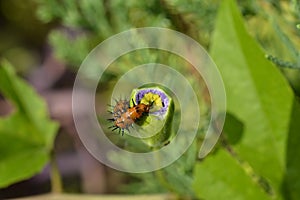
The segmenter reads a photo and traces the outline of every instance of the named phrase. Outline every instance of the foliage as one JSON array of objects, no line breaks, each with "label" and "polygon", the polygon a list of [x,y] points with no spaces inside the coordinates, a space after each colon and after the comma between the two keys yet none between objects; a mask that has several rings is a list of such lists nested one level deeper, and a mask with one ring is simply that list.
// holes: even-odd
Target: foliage
[{"label": "foliage", "polygon": [[[133,184],[127,185],[122,187],[122,191],[129,193],[139,194],[142,193],[152,193],[165,192],[167,191],[172,192],[182,197],[195,197],[195,193],[192,188],[193,178],[193,169],[195,165],[198,152],[199,148],[199,144],[195,141],[190,147],[188,151],[176,161],[171,165],[163,169],[157,171],[153,173],[137,174],[132,174],[132,176],[137,178],[139,181]],[[139,186],[143,185],[143,187]]]},{"label": "foliage", "polygon": [[2,60],[0,68],[0,93],[11,102],[14,107],[14,111],[9,116],[1,117],[0,120],[0,154],[0,187],[4,187],[18,181],[26,179],[41,171],[49,159],[53,145],[56,132],[58,128],[57,124],[50,120],[47,111],[45,103],[33,90],[30,86],[18,77],[15,73],[13,67],[8,63]]},{"label": "foliage", "polygon": [[[42,21],[47,22],[55,20],[59,20],[64,27],[50,33],[49,38],[55,49],[55,52],[58,57],[70,64],[78,67],[87,54],[93,47],[114,34],[127,30],[131,28],[147,26],[173,28],[194,38],[199,40],[203,45],[208,46],[209,36],[212,30],[213,19],[218,5],[217,1],[213,2],[208,0],[202,1],[193,1],[187,4],[184,0],[178,1],[161,0],[139,1],[131,0],[127,1],[113,0],[106,0],[102,1],[96,0],[86,0],[78,1],[60,0],[53,0],[45,1],[37,0],[39,7],[37,15]],[[77,48],[70,48],[70,45]],[[202,29],[201,33],[197,29]],[[86,39],[88,36],[89,40]]]},{"label": "foliage", "polygon": [[[227,92],[228,108],[224,132],[219,145],[214,152],[202,161],[197,161],[197,152],[201,139],[198,138],[184,155],[172,165],[155,173],[139,174],[131,174],[139,180],[124,188],[127,192],[142,193],[151,193],[171,191],[183,197],[214,199],[300,199],[300,162],[296,155],[300,154],[299,139],[300,106],[283,74],[287,76],[297,93],[297,81],[299,85],[299,71],[295,71],[299,66],[299,30],[295,30],[300,8],[298,1],[290,1],[294,12],[287,8],[287,1],[239,1],[239,5],[248,29],[244,28],[244,23],[233,0],[224,0],[220,8],[212,39],[209,34],[213,31],[213,22],[220,1],[202,1],[192,0],[188,2],[181,0],[152,0],[148,1],[92,0],[73,1],[65,0],[39,1],[38,17],[45,22],[56,21],[63,26],[58,28],[50,33],[49,39],[57,56],[70,65],[78,67],[93,46],[116,33],[135,27],[152,26],[165,27],[175,29],[192,37],[208,48],[222,75]],[[5,154],[0,159],[4,159],[13,153],[21,157],[13,156],[12,167],[2,167],[2,160],[0,170],[6,170],[4,178],[0,177],[3,186],[15,181],[31,176],[43,166],[48,159],[56,127],[46,116],[44,105],[33,95],[24,95],[32,92],[21,93],[19,87],[24,91],[29,90],[20,80],[12,82],[16,84],[7,84],[2,77],[18,78],[9,72],[9,66],[1,69],[0,90],[20,109],[8,118],[0,119],[0,130],[16,129],[19,134],[16,139],[3,133],[0,148]],[[280,70],[265,58],[265,54],[249,34],[256,37],[271,61],[281,67],[296,68],[292,71]],[[34,167],[26,168],[32,163],[22,163],[22,159],[27,155],[31,155]],[[30,110],[29,102],[35,102],[40,109]],[[22,130],[27,130],[33,136],[24,138]],[[24,166],[25,174],[16,168],[21,162]],[[1,125],[13,119],[14,126]],[[124,59],[129,60],[131,64],[135,62],[133,58],[125,55]],[[162,56],[159,60],[155,57],[155,61],[169,60]],[[145,60],[152,60],[150,52]],[[121,67],[117,68],[122,73],[126,69]],[[37,123],[37,115],[42,122]],[[8,88],[15,93],[6,92]],[[292,81],[291,74],[296,77]],[[32,156],[31,152],[39,155]]]},{"label": "foliage", "polygon": [[280,68],[289,81],[296,94],[299,96],[300,92],[300,70],[299,72],[300,62],[299,52],[300,44],[300,34],[299,23],[300,19],[299,15],[300,1],[270,1],[270,5],[263,1],[252,1],[252,5],[255,9],[251,16],[247,15],[247,24],[249,28],[248,31],[253,35],[264,49],[266,53],[266,57]]},{"label": "foliage", "polygon": [[[217,194],[221,194],[226,199],[258,199],[282,199],[287,194],[283,194],[281,190],[286,173],[286,163],[291,155],[287,155],[286,149],[291,148],[297,151],[297,146],[287,147],[287,140],[289,136],[290,126],[291,121],[293,120],[291,114],[295,98],[288,84],[278,69],[269,63],[265,58],[263,53],[256,43],[247,33],[237,9],[232,0],[225,1],[220,9],[216,24],[211,50],[211,54],[219,68],[222,75],[227,93],[227,111],[232,117],[226,120],[227,127],[234,123],[232,118],[241,123],[243,128],[235,136],[241,138],[233,144],[226,141],[226,137],[230,137],[231,132],[224,132],[223,144],[224,148],[219,149],[216,153],[196,166],[196,177],[195,188],[198,188],[198,196],[210,199],[219,199]],[[294,166],[289,166],[294,169],[299,163],[293,162]],[[294,200],[300,197],[294,193]],[[220,165],[222,165],[222,169],[218,169]],[[298,127],[291,127],[294,129]]]}]

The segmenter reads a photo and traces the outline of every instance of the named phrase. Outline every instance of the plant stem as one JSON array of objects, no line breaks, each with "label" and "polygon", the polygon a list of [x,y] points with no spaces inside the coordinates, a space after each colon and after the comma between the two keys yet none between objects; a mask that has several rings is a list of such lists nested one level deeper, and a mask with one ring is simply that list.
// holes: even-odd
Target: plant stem
[{"label": "plant stem", "polygon": [[155,171],[155,174],[159,181],[162,186],[170,192],[175,192],[175,191],[171,184],[170,185],[164,176],[164,173],[162,169]]},{"label": "plant stem", "polygon": [[[175,190],[171,184],[169,184],[169,183],[166,179],[163,169],[158,169],[160,170],[156,170],[155,173],[155,174],[159,181],[162,186],[170,192],[175,192]],[[156,156],[155,155],[155,160],[156,164],[158,164],[159,166],[160,161],[159,154],[155,154]]]},{"label": "plant stem", "polygon": [[63,189],[62,188],[62,182],[61,177],[56,160],[56,157],[54,152],[53,150],[51,154],[50,167],[51,189],[52,193],[62,193]]}]

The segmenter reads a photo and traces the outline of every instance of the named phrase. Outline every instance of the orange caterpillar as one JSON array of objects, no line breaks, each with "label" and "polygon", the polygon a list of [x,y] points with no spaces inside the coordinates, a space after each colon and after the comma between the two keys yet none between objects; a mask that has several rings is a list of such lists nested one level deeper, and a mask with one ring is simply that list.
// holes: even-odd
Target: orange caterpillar
[{"label": "orange caterpillar", "polygon": [[124,135],[124,129],[129,130],[129,127],[132,127],[134,123],[142,117],[148,114],[150,110],[151,105],[147,105],[142,103],[140,103],[136,105],[135,104],[132,99],[132,101],[134,106],[130,108],[129,101],[123,100],[119,100],[121,101],[117,101],[115,107],[114,105],[113,109],[114,110],[109,113],[113,114],[113,118],[107,120],[114,122],[114,125],[108,128],[112,128],[112,132],[118,128],[120,133],[122,130],[122,135]]}]

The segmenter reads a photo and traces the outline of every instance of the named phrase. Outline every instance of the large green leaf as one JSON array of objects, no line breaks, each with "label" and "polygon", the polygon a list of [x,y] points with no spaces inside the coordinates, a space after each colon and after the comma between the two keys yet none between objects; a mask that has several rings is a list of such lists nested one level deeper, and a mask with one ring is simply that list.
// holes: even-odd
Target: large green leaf
[{"label": "large green leaf", "polygon": [[16,182],[30,177],[41,170],[48,160],[58,126],[49,119],[45,103],[25,82],[16,76],[12,66],[8,63],[4,61],[0,63],[0,91],[2,95],[13,104],[14,110],[12,114],[6,117],[0,118],[0,187],[4,187]]},{"label": "large green leaf", "polygon": [[196,168],[195,173],[196,180],[194,184],[194,189],[198,197],[211,200],[217,200],[221,199],[228,200],[236,200],[240,199],[242,200],[265,199],[269,199],[266,193],[253,180],[245,171],[238,161],[233,158],[226,150],[220,149],[217,153],[208,157],[203,163],[197,164]]},{"label": "large green leaf", "polygon": [[[238,141],[231,145],[238,158],[246,162],[247,164],[256,175],[264,179],[259,185],[267,191],[272,198],[282,199],[281,188],[285,173],[286,147],[290,116],[294,96],[287,82],[278,69],[265,59],[263,51],[259,47],[253,38],[250,37],[245,28],[239,12],[233,0],[225,0],[220,8],[217,20],[211,48],[211,54],[219,69],[223,78],[227,95],[227,111],[231,116],[235,117],[238,122],[242,123],[242,127]],[[203,193],[209,187],[214,187],[214,185],[223,184],[225,180],[221,175],[211,173],[211,177],[206,177],[206,181],[210,181],[210,186],[198,186]],[[230,160],[224,160],[224,164],[220,165],[219,159],[212,159],[204,162],[212,162],[208,166],[218,165],[220,170],[227,170],[228,167],[233,165]],[[235,181],[240,181],[233,169],[226,176],[235,177]],[[244,187],[250,187],[250,184],[246,184],[244,175],[239,174],[241,182],[245,182]],[[219,191],[214,192],[222,194],[226,188],[221,186]],[[208,194],[202,197],[209,199],[216,194]],[[199,164],[199,170],[209,170]],[[234,193],[239,194],[241,191],[231,190]],[[227,123],[233,123],[233,120],[227,120]],[[196,177],[196,179],[201,179],[204,177]],[[213,183],[209,180],[215,180]]]}]

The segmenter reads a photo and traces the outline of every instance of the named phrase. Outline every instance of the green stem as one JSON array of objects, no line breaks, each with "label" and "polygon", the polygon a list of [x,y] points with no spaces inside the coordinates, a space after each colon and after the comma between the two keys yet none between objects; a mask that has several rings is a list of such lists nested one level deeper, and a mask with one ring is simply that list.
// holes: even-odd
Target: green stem
[{"label": "green stem", "polygon": [[299,64],[286,61],[280,59],[280,58],[270,55],[266,55],[266,58],[278,66],[282,68],[298,69],[300,69],[300,65]]},{"label": "green stem", "polygon": [[159,181],[161,185],[169,191],[173,193],[175,192],[175,191],[171,184],[169,184],[169,183],[166,179],[164,175],[163,169],[162,171],[161,169],[156,171],[155,170],[155,174]]},{"label": "green stem", "polygon": [[[175,193],[175,190],[171,184],[170,185],[166,178],[164,173],[163,169],[158,169],[160,170],[157,170],[156,169],[155,174],[159,181],[161,185],[169,191]],[[155,161],[159,166],[160,160],[159,156],[155,156]],[[154,150],[156,150],[155,148]],[[156,153],[155,155],[157,155]]]},{"label": "green stem", "polygon": [[56,160],[56,157],[54,152],[53,150],[51,154],[50,167],[51,189],[52,193],[62,193],[63,189],[62,188],[62,182],[61,177]]}]

